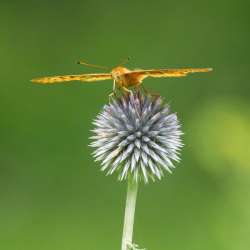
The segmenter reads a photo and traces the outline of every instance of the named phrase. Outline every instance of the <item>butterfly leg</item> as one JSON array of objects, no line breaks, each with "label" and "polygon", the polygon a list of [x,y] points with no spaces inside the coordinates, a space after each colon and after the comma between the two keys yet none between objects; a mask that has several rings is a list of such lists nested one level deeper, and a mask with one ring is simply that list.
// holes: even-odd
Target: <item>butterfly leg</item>
[{"label": "butterfly leg", "polygon": [[143,248],[138,248],[140,247],[136,244],[134,243],[130,243],[128,244],[127,245],[129,250],[146,250],[145,248],[141,249]]},{"label": "butterfly leg", "polygon": [[123,90],[127,93],[132,95],[133,94],[132,90],[130,90],[127,88],[123,86],[122,89]]},{"label": "butterfly leg", "polygon": [[143,84],[141,84],[142,88],[146,95],[148,95],[148,94],[154,97],[158,97],[161,95],[158,93],[152,92],[147,90]]},{"label": "butterfly leg", "polygon": [[115,96],[116,96],[116,83],[114,79],[113,84],[113,88],[112,93],[109,94],[109,102],[110,102],[112,97]]},{"label": "butterfly leg", "polygon": [[146,95],[147,94],[150,93],[148,91],[143,84],[141,84],[142,88]]}]

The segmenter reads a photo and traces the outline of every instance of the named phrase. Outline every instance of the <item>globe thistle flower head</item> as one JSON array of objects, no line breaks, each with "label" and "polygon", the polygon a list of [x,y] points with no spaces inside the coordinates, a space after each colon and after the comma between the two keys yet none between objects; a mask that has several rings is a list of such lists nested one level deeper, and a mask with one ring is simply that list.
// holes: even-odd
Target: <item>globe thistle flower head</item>
[{"label": "globe thistle flower head", "polygon": [[154,97],[150,95],[146,95],[138,91],[128,95],[126,93],[120,97],[114,98],[110,104],[104,106],[102,110],[93,123],[95,127],[93,131],[95,135],[90,138],[94,141],[89,145],[96,149],[93,153],[95,160],[101,162],[101,170],[106,172],[109,175],[114,173],[118,173],[118,180],[124,180],[131,176],[136,182],[143,179],[146,184],[150,180],[161,179],[166,171],[171,172],[174,167],[173,161],[179,161],[179,151],[182,146],[180,135],[182,135],[176,114],[170,112],[169,106],[165,104],[160,96]]}]

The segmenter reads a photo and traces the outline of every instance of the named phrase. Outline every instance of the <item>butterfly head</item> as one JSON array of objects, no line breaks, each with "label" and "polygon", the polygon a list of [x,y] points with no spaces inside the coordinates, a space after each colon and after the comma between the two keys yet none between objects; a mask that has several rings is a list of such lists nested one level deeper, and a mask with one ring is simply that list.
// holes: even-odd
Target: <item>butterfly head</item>
[{"label": "butterfly head", "polygon": [[122,66],[118,66],[114,68],[113,68],[111,72],[111,74],[114,80],[115,80],[119,81],[122,75],[126,73],[130,72],[130,70]]}]

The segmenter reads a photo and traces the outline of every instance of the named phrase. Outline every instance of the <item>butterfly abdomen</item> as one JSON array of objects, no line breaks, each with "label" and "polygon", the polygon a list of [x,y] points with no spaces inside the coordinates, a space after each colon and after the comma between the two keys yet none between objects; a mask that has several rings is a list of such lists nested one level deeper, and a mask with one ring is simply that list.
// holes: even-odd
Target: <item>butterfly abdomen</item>
[{"label": "butterfly abdomen", "polygon": [[137,86],[141,84],[142,80],[141,82],[141,79],[131,74],[126,74],[125,76],[124,74],[125,82],[124,80],[125,84],[125,87]]}]

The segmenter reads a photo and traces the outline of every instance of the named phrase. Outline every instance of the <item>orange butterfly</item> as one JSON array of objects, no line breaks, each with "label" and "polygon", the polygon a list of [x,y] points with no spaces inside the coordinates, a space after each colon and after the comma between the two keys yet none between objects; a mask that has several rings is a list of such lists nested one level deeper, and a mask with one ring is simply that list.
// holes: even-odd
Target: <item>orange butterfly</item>
[{"label": "orange butterfly", "polygon": [[[37,78],[32,80],[32,82],[42,84],[51,84],[63,82],[73,81],[92,82],[97,81],[108,80],[113,79],[113,92],[111,95],[115,92],[116,86],[120,87],[123,90],[127,92],[132,92],[127,88],[132,87],[139,87],[144,79],[148,77],[160,78],[161,77],[183,77],[190,73],[204,72],[208,72],[212,70],[212,68],[191,68],[169,69],[160,69],[140,70],[142,69],[136,70],[130,70],[122,66],[118,66],[113,68],[110,73],[97,73],[89,74],[67,75],[57,76]],[[77,63],[87,66],[99,68],[107,68],[105,67],[89,64],[81,61]]]}]

